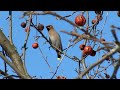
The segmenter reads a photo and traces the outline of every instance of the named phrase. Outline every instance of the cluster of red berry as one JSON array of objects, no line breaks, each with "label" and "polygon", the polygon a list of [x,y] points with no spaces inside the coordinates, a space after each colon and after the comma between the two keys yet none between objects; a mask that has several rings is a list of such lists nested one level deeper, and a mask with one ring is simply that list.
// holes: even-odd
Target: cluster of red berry
[{"label": "cluster of red berry", "polygon": [[[94,50],[93,49],[91,46],[85,46],[85,44],[82,44],[79,46],[80,50],[83,50],[83,55],[87,55],[94,56],[96,55],[96,51]],[[83,15],[79,15],[75,17],[75,24],[79,26],[84,26],[86,23],[86,19]],[[102,19],[102,11],[95,11],[95,12],[97,15],[96,19],[94,19],[92,20],[92,24],[96,24],[97,23],[98,25],[99,21],[103,20]],[[120,11],[119,10],[117,14],[118,14],[119,17],[120,15]],[[101,41],[105,41],[105,39],[103,38],[101,38]],[[107,56],[106,60],[110,60],[109,56],[108,58]],[[104,56],[103,54],[102,58]]]},{"label": "cluster of red berry", "polygon": [[96,55],[96,51],[94,50],[93,49],[91,46],[85,46],[85,44],[82,44],[79,46],[80,50],[83,50],[83,55],[88,55],[95,56]]},{"label": "cluster of red berry", "polygon": [[[26,22],[22,22],[21,25],[22,28],[25,28],[25,32],[28,32],[29,31],[29,27],[25,25],[27,25],[27,23]],[[38,30],[41,31],[44,29],[44,25],[42,24],[38,24],[37,27]],[[39,46],[37,42],[36,42],[32,44],[32,47],[35,49],[39,47],[37,46]]]}]

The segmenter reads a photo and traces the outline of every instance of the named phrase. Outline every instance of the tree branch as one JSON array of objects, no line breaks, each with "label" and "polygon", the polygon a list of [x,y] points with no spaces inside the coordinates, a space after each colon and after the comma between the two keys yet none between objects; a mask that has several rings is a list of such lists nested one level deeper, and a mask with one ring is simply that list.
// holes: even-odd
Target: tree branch
[{"label": "tree branch", "polygon": [[4,61],[6,63],[14,70],[15,70],[16,74],[17,72],[20,77],[22,75],[19,74],[20,72],[16,66],[11,62],[0,52],[0,56]]},{"label": "tree branch", "polygon": [[13,44],[12,37],[12,11],[9,11],[9,36],[10,44],[12,45]]},{"label": "tree branch", "polygon": [[18,68],[20,72],[17,72],[17,74],[18,74],[23,78],[29,78],[30,80],[30,76],[27,76],[25,73],[23,65],[21,58],[18,53],[16,49],[15,50],[15,46],[10,44],[10,42],[3,33],[1,29],[0,31],[0,43],[1,47],[5,50],[5,53],[9,56],[13,63],[17,68],[17,70]]},{"label": "tree branch", "polygon": [[0,74],[4,75],[5,76],[10,79],[14,79],[14,78],[5,72],[1,70],[0,69]]},{"label": "tree branch", "polygon": [[30,33],[30,28],[32,20],[32,15],[29,16],[29,21],[28,30],[26,31],[28,31],[26,35],[26,36],[23,47],[23,54],[22,52],[23,58],[23,67],[27,76],[29,76],[27,72],[26,66],[25,63],[25,58],[27,47],[26,48],[28,40]]},{"label": "tree branch", "polygon": [[110,79],[116,78],[116,75],[118,70],[120,66],[120,60],[119,58],[118,62],[114,68],[114,70]]}]

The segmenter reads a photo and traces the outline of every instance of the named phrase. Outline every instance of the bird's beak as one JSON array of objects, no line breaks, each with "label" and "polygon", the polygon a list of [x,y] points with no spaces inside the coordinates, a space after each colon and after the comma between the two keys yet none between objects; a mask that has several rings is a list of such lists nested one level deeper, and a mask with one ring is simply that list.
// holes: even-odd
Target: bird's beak
[{"label": "bird's beak", "polygon": [[46,26],[47,30],[49,27],[50,26]]},{"label": "bird's beak", "polygon": [[46,26],[46,27],[49,32],[49,26],[50,25]]}]

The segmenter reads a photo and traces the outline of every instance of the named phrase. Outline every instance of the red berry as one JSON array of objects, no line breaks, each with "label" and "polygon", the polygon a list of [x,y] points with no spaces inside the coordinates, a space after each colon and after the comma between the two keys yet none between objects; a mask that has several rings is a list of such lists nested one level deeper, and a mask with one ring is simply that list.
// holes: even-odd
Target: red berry
[{"label": "red berry", "polygon": [[38,43],[33,43],[32,46],[34,49],[38,48]]},{"label": "red berry", "polygon": [[37,26],[38,30],[42,31],[44,29],[44,25],[42,24],[38,24],[38,28]]},{"label": "red berry", "polygon": [[93,50],[91,46],[85,46],[84,48],[84,52],[83,50],[84,54],[89,55],[91,54]]},{"label": "red berry", "polygon": [[66,79],[66,77],[62,76],[61,79]]},{"label": "red berry", "polygon": [[56,79],[61,79],[61,76],[57,76]]},{"label": "red berry", "polygon": [[92,24],[95,24],[97,21],[98,20],[92,20]]},{"label": "red berry", "polygon": [[22,22],[21,25],[22,28],[25,28],[26,27],[26,23],[24,22]]},{"label": "red berry", "polygon": [[104,73],[106,78],[108,78],[106,79],[111,78],[109,77],[111,76],[106,73]]},{"label": "red berry", "polygon": [[94,50],[93,49],[91,54],[89,55],[94,56],[96,55],[96,51]]},{"label": "red berry", "polygon": [[79,26],[84,26],[86,22],[86,20],[84,16],[82,15],[78,15],[75,19],[75,23]]},{"label": "red berry", "polygon": [[79,46],[80,50],[84,50],[85,44],[82,44]]}]

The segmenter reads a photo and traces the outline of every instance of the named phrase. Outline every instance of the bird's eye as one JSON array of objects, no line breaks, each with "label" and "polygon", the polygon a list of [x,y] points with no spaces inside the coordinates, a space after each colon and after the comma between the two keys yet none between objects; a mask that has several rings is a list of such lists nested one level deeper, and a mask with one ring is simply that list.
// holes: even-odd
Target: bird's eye
[{"label": "bird's eye", "polygon": [[53,25],[48,25],[47,28],[51,28],[52,26]]}]

